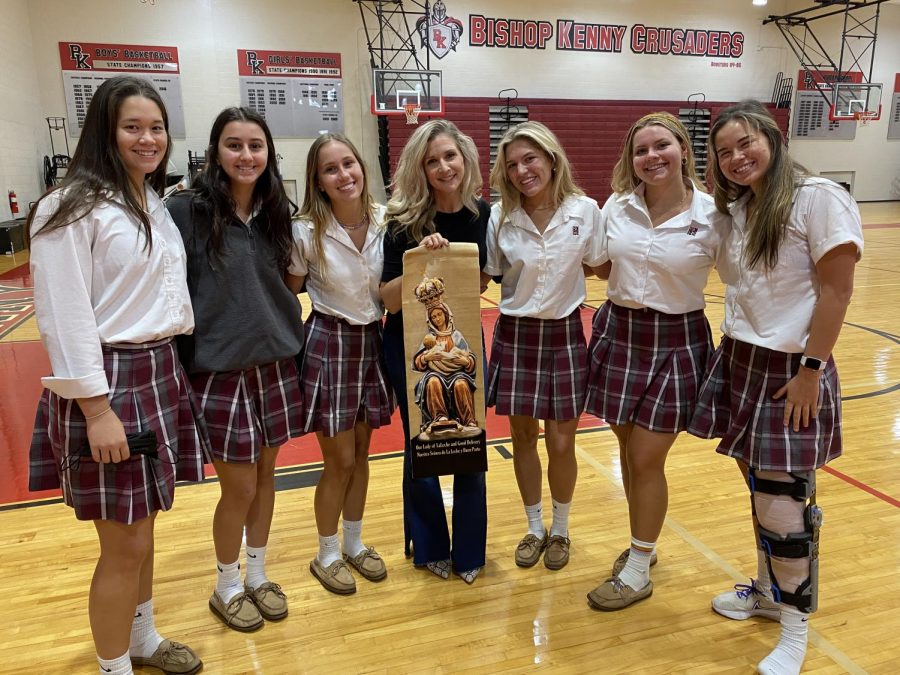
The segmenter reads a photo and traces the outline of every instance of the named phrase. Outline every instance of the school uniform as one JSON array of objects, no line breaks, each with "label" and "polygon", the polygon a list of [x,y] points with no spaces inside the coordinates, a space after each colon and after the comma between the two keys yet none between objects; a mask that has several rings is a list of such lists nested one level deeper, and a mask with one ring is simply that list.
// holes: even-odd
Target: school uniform
[{"label": "school uniform", "polygon": [[322,432],[327,438],[352,429],[358,421],[364,421],[373,429],[389,424],[396,402],[389,386],[385,370],[382,343],[382,324],[383,310],[379,288],[383,265],[384,206],[377,205],[362,248],[358,250],[348,234],[332,215],[322,238],[324,270],[314,245],[314,223],[303,218],[293,223],[294,242],[289,273],[306,277],[306,290],[314,308],[306,324],[306,344],[301,369],[301,380],[306,406],[303,425],[306,432]]},{"label": "school uniform", "polygon": [[[31,272],[34,282],[35,310],[39,332],[51,361],[52,375],[41,379],[45,388],[38,409],[30,452],[30,490],[62,488],[63,499],[81,520],[104,519],[131,524],[158,510],[167,510],[173,505],[175,480],[203,480],[203,462],[209,459],[209,441],[186,375],[177,358],[173,337],[193,331],[194,317],[186,284],[185,253],[182,241],[161,200],[151,188],[145,187],[152,246],[136,221],[125,209],[121,194],[110,192],[109,199],[69,225],[44,234],[37,234],[60,204],[60,191],[40,200],[32,225]],[[128,435],[152,429],[158,439],[158,460],[139,454],[119,463],[95,463],[90,457],[85,419],[75,399],[105,395]]]},{"label": "school uniform", "polygon": [[511,210],[503,224],[499,222],[501,204],[493,205],[487,236],[487,261],[483,271],[493,276],[502,275],[500,313],[494,336],[488,378],[487,404],[503,415],[522,415],[540,419],[566,420],[578,417],[583,409],[586,388],[587,352],[580,312],[586,293],[582,264],[596,266],[602,262],[603,227],[597,202],[585,196],[570,196],[565,199],[541,234],[521,206]]},{"label": "school uniform", "polygon": [[221,249],[213,250],[210,241],[211,214],[207,213],[192,190],[173,195],[166,204],[185,243],[188,260],[188,283],[197,323],[192,337],[179,343],[180,355],[188,370],[206,420],[216,461],[251,463],[259,460],[262,447],[277,447],[302,433],[302,405],[295,358],[303,348],[303,330],[298,299],[286,286],[276,260],[275,250],[265,233],[266,213],[256,211],[245,224],[235,215],[223,230]]},{"label": "school uniform", "polygon": [[[448,524],[440,480],[436,477],[412,477],[412,468],[406,379],[407,365],[405,355],[402,311],[387,315],[385,323],[384,352],[389,377],[399,403],[404,433],[403,503],[404,507],[404,546],[407,557],[413,555],[413,563],[418,566],[450,559],[458,574],[481,568],[485,565],[487,526],[486,480],[484,472],[453,475],[452,536]],[[482,200],[478,200],[478,215],[465,208],[453,213],[436,212],[434,220],[435,231],[451,243],[476,243],[479,251],[479,266],[484,267],[486,260],[485,237],[491,208]],[[420,245],[407,235],[401,235],[389,227],[384,240],[384,268],[381,281],[386,283],[403,275],[403,253]]]},{"label": "school uniform", "polygon": [[784,239],[779,248],[777,264],[769,271],[761,264],[750,270],[742,259],[747,243],[746,210],[749,193],[730,206],[734,227],[725,242],[718,269],[727,286],[723,332],[725,336],[715,352],[688,431],[703,438],[721,438],[717,451],[739,460],[756,469],[791,472],[816,469],[842,454],[840,385],[834,359],[830,356],[819,382],[819,411],[800,432],[784,425],[785,397],[773,401],[772,396],[797,373],[820,292],[815,265],[831,249],[846,243],[853,243],[861,256],[864,246],[859,208],[846,191],[831,181],[809,176],[796,189]]},{"label": "school uniform", "polygon": [[607,236],[603,260],[613,260],[608,286],[608,299],[595,314],[590,345],[590,368],[586,411],[615,425],[635,424],[659,433],[677,433],[687,428],[713,346],[710,328],[704,313],[704,289],[711,266],[715,264],[722,240],[730,227],[727,217],[716,212],[713,197],[694,188],[689,209],[654,227],[644,197],[645,187],[642,183],[632,192],[612,195],[601,210]]}]

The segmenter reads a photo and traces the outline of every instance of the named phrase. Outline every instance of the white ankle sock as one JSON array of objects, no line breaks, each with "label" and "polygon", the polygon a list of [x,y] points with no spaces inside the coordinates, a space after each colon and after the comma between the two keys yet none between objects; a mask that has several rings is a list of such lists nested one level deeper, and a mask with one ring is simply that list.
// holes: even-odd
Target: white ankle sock
[{"label": "white ankle sock", "polygon": [[343,537],[343,552],[351,558],[366,550],[366,548],[361,539],[362,524],[362,520],[354,521],[349,521],[344,519],[342,523]]},{"label": "white ankle sock", "polygon": [[780,604],[781,610],[781,635],[779,643],[773,651],[757,665],[757,672],[766,675],[799,675],[806,653],[808,637],[808,619],[809,615],[790,605]]},{"label": "white ankle sock", "polygon": [[646,542],[632,537],[628,558],[624,567],[618,576],[621,581],[635,590],[639,590],[645,587],[650,581],[649,570],[651,557],[655,546],[655,542]]},{"label": "white ankle sock", "polygon": [[767,598],[772,599],[771,583],[767,561],[767,557],[763,549],[757,547],[757,576],[756,585],[758,590],[762,591]]},{"label": "white ankle sock", "polygon": [[133,671],[129,653],[127,652],[121,656],[110,660],[97,657],[100,675],[132,675]]},{"label": "white ankle sock", "polygon": [[339,538],[337,533],[329,536],[319,536],[319,552],[317,556],[320,564],[326,568],[334,562],[341,559],[341,554]]},{"label": "white ankle sock", "polygon": [[216,591],[223,602],[226,605],[237,595],[243,591],[240,575],[240,565],[238,559],[232,563],[227,564],[217,561],[217,578]]},{"label": "white ankle sock", "polygon": [[245,582],[250,588],[255,589],[269,581],[265,572],[265,566],[266,546],[258,547],[250,547],[249,544],[246,548],[246,563]]},{"label": "white ankle sock", "polygon": [[132,625],[129,649],[129,656],[147,658],[152,656],[164,638],[156,631],[153,613],[153,603],[151,599],[137,606]]},{"label": "white ankle sock", "polygon": [[572,508],[572,502],[564,504],[553,499],[553,521],[550,525],[550,536],[556,535],[562,537],[569,537],[569,509]]},{"label": "white ankle sock", "polygon": [[525,510],[528,521],[528,532],[540,538],[544,537],[545,531],[542,519],[542,502],[531,505],[525,505]]}]

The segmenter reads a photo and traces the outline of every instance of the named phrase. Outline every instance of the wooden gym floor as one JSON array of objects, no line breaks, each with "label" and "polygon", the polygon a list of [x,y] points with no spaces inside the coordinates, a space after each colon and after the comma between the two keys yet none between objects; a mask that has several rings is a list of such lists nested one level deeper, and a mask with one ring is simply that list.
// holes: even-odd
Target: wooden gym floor
[{"label": "wooden gym floor", "polygon": [[[164,635],[189,643],[203,657],[206,673],[430,672],[691,673],[749,673],[777,641],[778,625],[765,620],[729,621],[710,611],[710,598],[756,571],[747,493],[733,462],[714,453],[715,442],[680,436],[669,457],[670,512],[659,543],[659,564],[653,568],[654,596],[621,612],[606,614],[589,610],[584,595],[607,576],[612,562],[628,542],[627,512],[614,437],[600,421],[585,418],[576,443],[580,472],[571,518],[572,558],[563,571],[516,568],[512,554],[526,524],[513,473],[507,426],[491,417],[488,485],[489,523],[487,566],[472,587],[455,577],[445,581],[412,567],[402,554],[400,424],[375,432],[364,540],[384,555],[390,576],[378,585],[359,579],[358,594],[343,598],[325,592],[307,569],[317,547],[312,492],[321,465],[314,441],[294,441],[282,451],[276,511],[269,548],[269,576],[283,586],[290,600],[290,617],[248,636],[228,630],[208,612],[207,602],[215,581],[210,519],[219,493],[214,481],[179,487],[175,508],[158,519],[155,599],[158,626]],[[895,608],[900,589],[900,456],[900,203],[862,205],[867,249],[857,270],[855,294],[836,353],[844,391],[845,455],[819,473],[818,500],[826,516],[821,536],[820,611],[812,617],[810,646],[804,673],[896,673],[900,667],[900,617]],[[0,673],[96,673],[86,610],[87,590],[98,548],[92,525],[76,521],[53,493],[30,494],[25,490],[28,434],[41,376],[49,368],[34,327],[26,254],[0,258],[0,574],[2,579]],[[721,320],[723,288],[713,273],[708,290],[708,315],[715,332]],[[490,335],[498,292],[493,286],[484,298],[486,334]],[[589,304],[595,308],[605,299],[604,284],[595,280],[589,284]],[[453,498],[445,478],[445,501]]]}]

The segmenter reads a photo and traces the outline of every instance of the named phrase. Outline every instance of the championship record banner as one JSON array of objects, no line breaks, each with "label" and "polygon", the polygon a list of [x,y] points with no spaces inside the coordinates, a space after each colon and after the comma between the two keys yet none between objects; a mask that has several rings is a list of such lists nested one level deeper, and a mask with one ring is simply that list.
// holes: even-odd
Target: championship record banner
[{"label": "championship record banner", "polygon": [[402,301],[411,456],[413,477],[421,477],[487,471],[483,359],[480,307],[480,273],[477,244],[455,243],[433,251],[421,247],[405,252],[403,260]]},{"label": "championship record banner", "polygon": [[342,133],[344,128],[343,111],[341,55],[337,53],[326,53],[238,49],[237,53],[240,82],[241,104],[257,111],[267,122],[274,137],[311,138],[326,132]]},{"label": "championship record banner", "polygon": [[71,135],[79,137],[87,109],[94,92],[104,81],[119,75],[133,75],[150,81],[158,91],[167,109],[170,135],[179,138],[185,138],[185,125],[180,80],[179,60],[177,47],[78,42],[58,42],[68,117],[67,121]]},{"label": "championship record banner", "polygon": [[[848,71],[839,76],[838,71],[810,71],[801,69],[798,73],[796,100],[791,128],[791,137],[795,139],[846,140],[855,140],[857,125],[855,121],[833,121],[829,119],[831,88],[837,82],[853,82],[858,83],[862,81],[862,73],[857,71]],[[828,99],[820,92],[820,88],[826,92]]]},{"label": "championship record banner", "polygon": [[900,140],[900,73],[895,74],[894,89],[889,110],[887,140]]}]

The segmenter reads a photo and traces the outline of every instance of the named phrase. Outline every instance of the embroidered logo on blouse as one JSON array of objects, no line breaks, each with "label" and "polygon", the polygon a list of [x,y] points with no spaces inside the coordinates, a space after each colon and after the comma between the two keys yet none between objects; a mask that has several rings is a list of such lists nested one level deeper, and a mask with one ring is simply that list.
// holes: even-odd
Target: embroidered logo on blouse
[{"label": "embroidered logo on blouse", "polygon": [[572,228],[572,232],[573,236],[578,236],[579,234],[579,226],[575,225],[573,225]]},{"label": "embroidered logo on blouse", "polygon": [[696,227],[691,227],[687,230],[687,234],[690,236],[694,236],[698,233],[698,228]]}]

